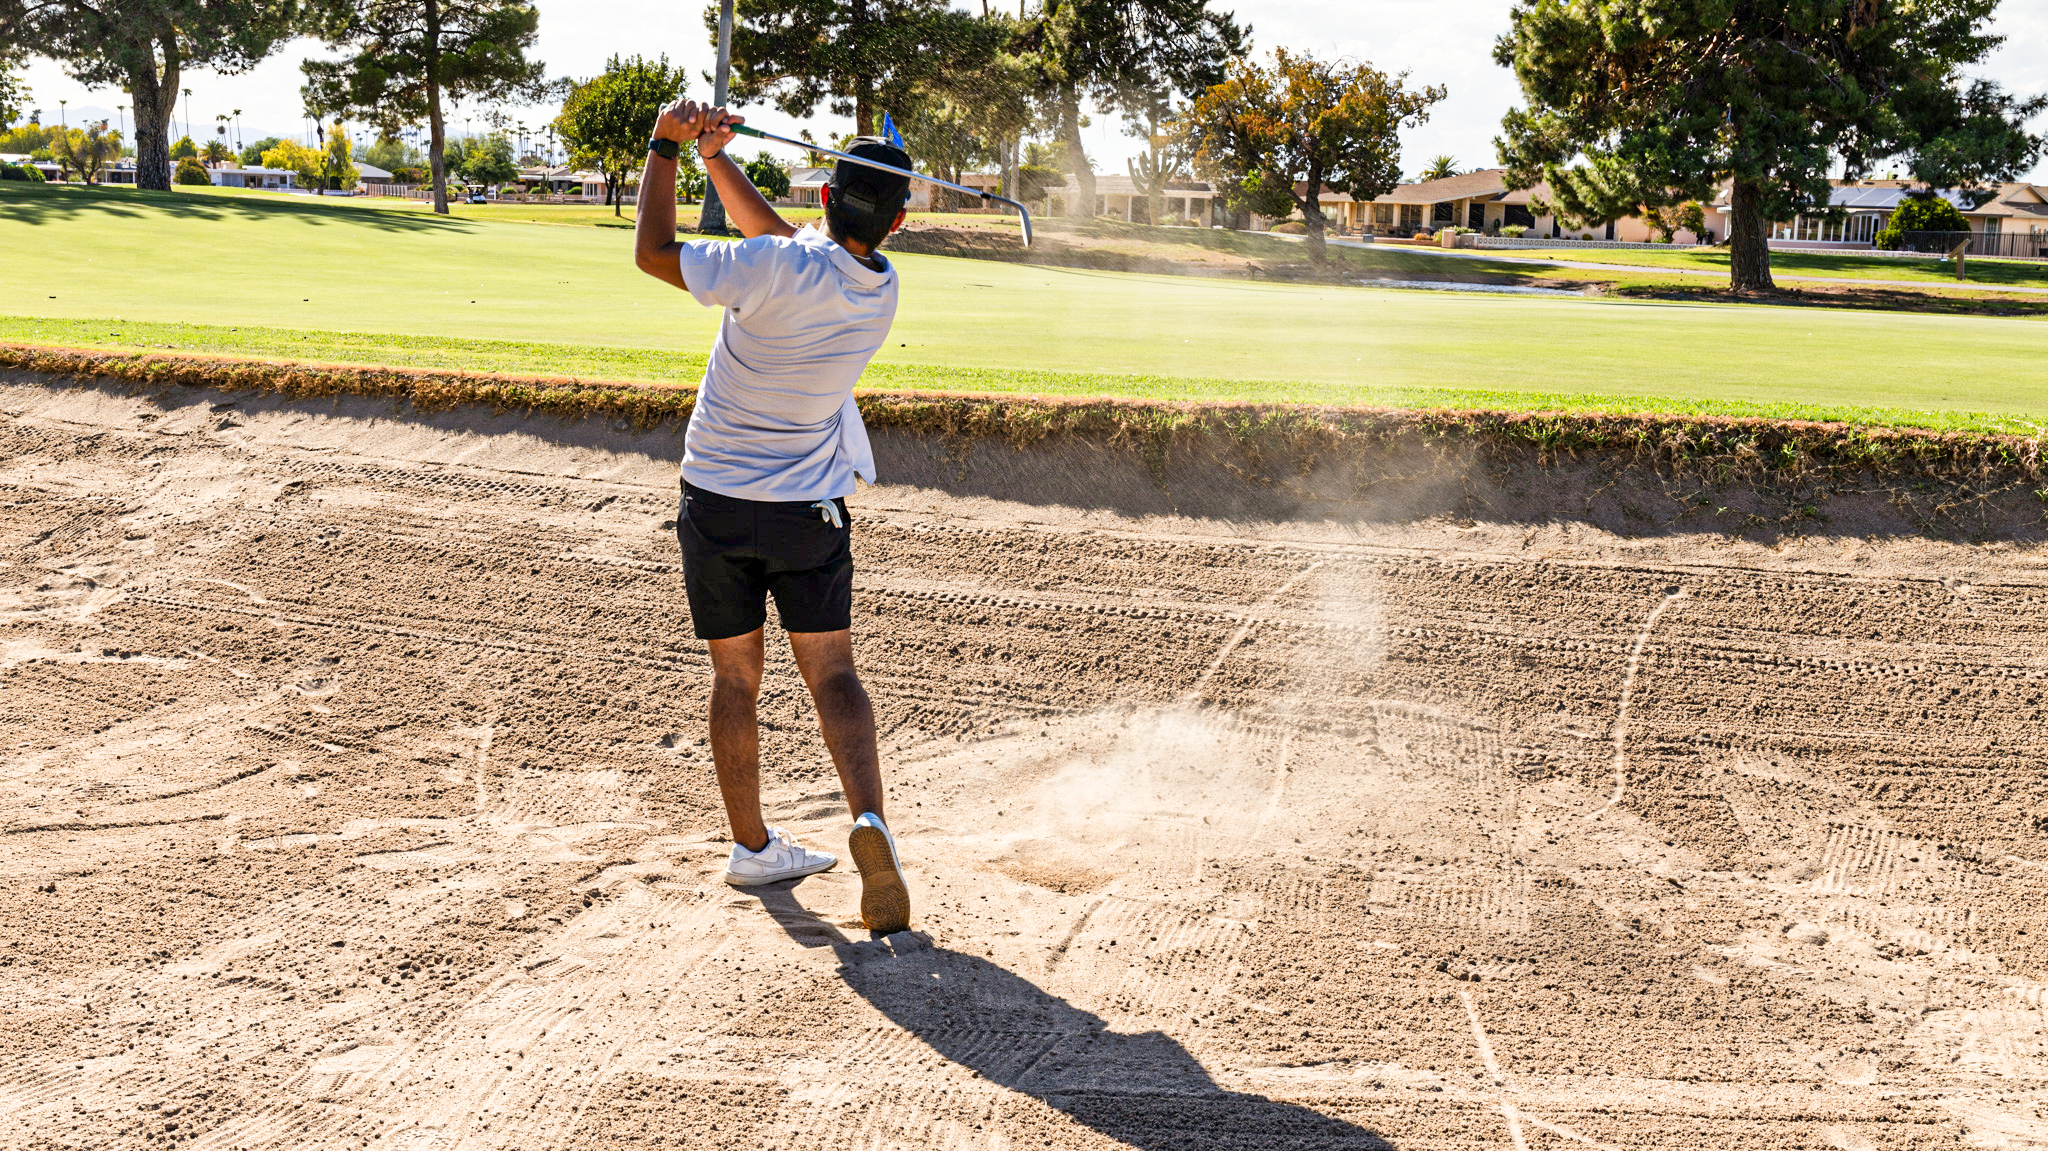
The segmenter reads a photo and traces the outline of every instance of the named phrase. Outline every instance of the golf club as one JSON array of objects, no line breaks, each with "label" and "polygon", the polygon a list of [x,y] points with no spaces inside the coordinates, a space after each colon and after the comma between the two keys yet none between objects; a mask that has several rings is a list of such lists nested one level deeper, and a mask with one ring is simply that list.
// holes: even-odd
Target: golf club
[{"label": "golf club", "polygon": [[742,124],[731,126],[736,134],[777,142],[943,187],[977,197],[986,203],[992,201],[1013,207],[1019,215],[1023,242],[1026,247],[1031,246],[1032,226],[1028,211],[1024,205],[1015,200],[902,168],[798,140],[770,133]]}]

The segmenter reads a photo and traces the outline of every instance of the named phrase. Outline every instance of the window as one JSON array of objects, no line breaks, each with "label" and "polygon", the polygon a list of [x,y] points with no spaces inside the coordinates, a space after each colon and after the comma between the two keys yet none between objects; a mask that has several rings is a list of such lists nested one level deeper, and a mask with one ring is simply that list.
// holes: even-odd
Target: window
[{"label": "window", "polygon": [[1374,224],[1388,225],[1392,224],[1394,219],[1394,205],[1374,203],[1373,207],[1373,220]]},{"label": "window", "polygon": [[1536,223],[1535,218],[1531,211],[1524,205],[1507,205],[1505,215],[1505,223],[1509,225],[1518,225],[1528,228],[1534,228]]},{"label": "window", "polygon": [[1447,201],[1432,205],[1432,222],[1446,224],[1455,222],[1455,204]]}]

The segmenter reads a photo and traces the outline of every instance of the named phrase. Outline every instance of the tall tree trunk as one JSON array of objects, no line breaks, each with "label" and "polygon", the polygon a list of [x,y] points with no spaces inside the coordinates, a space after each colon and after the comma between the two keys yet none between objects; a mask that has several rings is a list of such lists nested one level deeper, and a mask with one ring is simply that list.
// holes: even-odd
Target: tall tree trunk
[{"label": "tall tree trunk", "polygon": [[441,28],[440,9],[437,0],[427,0],[425,7],[425,38],[428,104],[430,127],[429,156],[434,212],[443,215],[449,214],[445,152],[446,135],[439,70],[439,35]]},{"label": "tall tree trunk", "polygon": [[[874,110],[874,76],[858,71],[851,79],[855,92],[855,135],[872,136],[878,134]],[[849,17],[849,30],[847,41],[857,61],[862,60],[868,50],[864,26],[867,22],[867,6],[864,0],[853,0]],[[865,63],[855,63],[855,69],[866,68]]]},{"label": "tall tree trunk", "polygon": [[1063,94],[1059,108],[1059,135],[1066,152],[1072,177],[1078,192],[1069,208],[1068,215],[1076,219],[1089,219],[1096,215],[1097,184],[1080,135],[1080,111],[1078,94],[1070,89]]},{"label": "tall tree trunk", "polygon": [[1769,225],[1761,210],[1762,190],[1757,183],[1737,180],[1732,186],[1729,239],[1730,251],[1730,287],[1733,292],[1774,291],[1766,231]]},{"label": "tall tree trunk", "polygon": [[1312,262],[1319,266],[1326,261],[1325,222],[1320,206],[1320,193],[1323,171],[1320,163],[1313,163],[1308,170],[1304,197],[1297,197],[1297,202],[1303,212],[1306,231],[1305,241]]},{"label": "tall tree trunk", "polygon": [[137,159],[136,183],[140,189],[167,191],[171,186],[170,144],[168,135],[179,74],[175,56],[167,52],[164,73],[159,75],[150,53],[143,65],[130,71],[129,82],[135,116]]}]

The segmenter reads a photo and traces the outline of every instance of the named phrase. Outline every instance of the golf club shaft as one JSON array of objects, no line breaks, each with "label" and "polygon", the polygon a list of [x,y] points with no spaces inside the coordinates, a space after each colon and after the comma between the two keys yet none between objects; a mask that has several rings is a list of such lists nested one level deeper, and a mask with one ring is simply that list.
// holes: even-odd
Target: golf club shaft
[{"label": "golf club shaft", "polygon": [[985,202],[992,201],[1013,207],[1019,215],[1024,245],[1028,247],[1031,243],[1032,229],[1028,210],[1018,201],[892,165],[829,148],[774,134],[742,124],[730,126],[736,134],[782,143],[868,167],[914,179],[977,197]]}]

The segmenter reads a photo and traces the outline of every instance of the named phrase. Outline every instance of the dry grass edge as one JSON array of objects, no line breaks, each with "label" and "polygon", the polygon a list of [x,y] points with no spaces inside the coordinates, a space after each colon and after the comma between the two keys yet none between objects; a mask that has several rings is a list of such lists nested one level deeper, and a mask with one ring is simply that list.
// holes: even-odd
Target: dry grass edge
[{"label": "dry grass edge", "polygon": [[[1396,439],[1469,440],[1477,447],[1535,449],[1540,459],[1618,453],[1645,462],[1682,468],[1722,482],[1803,480],[1866,470],[1883,478],[1975,483],[2042,479],[2041,437],[1763,418],[1359,407],[1056,397],[861,389],[856,397],[868,426],[961,441],[993,440],[1021,448],[1063,434],[1095,438],[1140,452],[1158,475],[1172,450],[1203,445],[1226,448],[1258,473],[1303,472],[1332,453],[1355,452]],[[377,367],[268,359],[0,344],[0,367],[75,382],[116,381],[142,390],[193,387],[268,393],[296,400],[348,397],[385,398],[428,413],[468,406],[570,419],[605,418],[644,430],[686,423],[695,402],[695,386]]]}]

